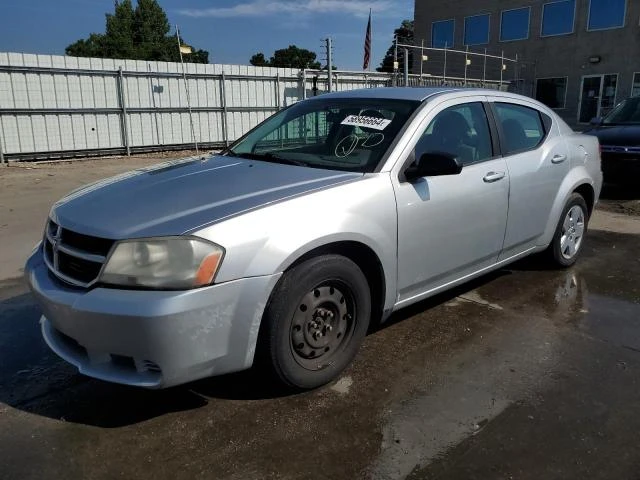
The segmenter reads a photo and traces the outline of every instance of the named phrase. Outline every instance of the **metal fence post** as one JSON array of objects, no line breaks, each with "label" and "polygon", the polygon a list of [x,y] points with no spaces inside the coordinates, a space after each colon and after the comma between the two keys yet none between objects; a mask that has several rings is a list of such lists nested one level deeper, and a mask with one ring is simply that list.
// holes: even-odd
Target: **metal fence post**
[{"label": "metal fence post", "polygon": [[445,41],[444,52],[444,57],[443,76],[443,85],[446,85],[446,80],[447,60],[447,44]]},{"label": "metal fence post", "polygon": [[129,130],[128,125],[128,117],[125,99],[124,90],[123,71],[121,65],[118,70],[118,91],[120,103],[121,111],[121,119],[123,143],[125,147],[127,156],[130,156]]},{"label": "metal fence post", "polygon": [[464,77],[464,85],[466,88],[467,84],[467,76],[469,63],[469,58],[468,54],[469,48],[467,45],[466,49],[465,58]]},{"label": "metal fence post", "polygon": [[500,81],[499,90],[502,90],[503,78],[506,65],[505,66],[504,59],[504,52],[503,50],[501,56],[500,75]]},{"label": "metal fence post", "polygon": [[302,99],[305,100],[307,99],[307,95],[306,82],[307,82],[306,69],[303,69],[302,72]]},{"label": "metal fence post", "polygon": [[486,85],[486,77],[487,57],[487,50],[485,47],[484,52],[484,57],[483,76],[482,87],[484,88]]},{"label": "metal fence post", "polygon": [[223,139],[226,147],[229,145],[228,130],[228,111],[226,97],[226,76],[224,70],[222,73],[220,85],[221,94],[221,98],[223,113],[222,121]]},{"label": "metal fence post", "polygon": [[0,137],[0,166],[4,166],[5,164],[5,159],[3,151],[2,143],[2,139]]},{"label": "metal fence post", "polygon": [[404,86],[407,87],[409,86],[409,52],[407,48],[404,48],[403,52],[404,56]]},{"label": "metal fence post", "polygon": [[333,65],[332,52],[332,40],[329,36],[327,39],[327,49],[328,71],[328,91],[331,92],[333,91]]},{"label": "metal fence post", "polygon": [[516,92],[522,94],[523,92],[521,91],[519,77],[519,71],[518,54],[516,54],[514,66],[514,73],[516,88]]}]

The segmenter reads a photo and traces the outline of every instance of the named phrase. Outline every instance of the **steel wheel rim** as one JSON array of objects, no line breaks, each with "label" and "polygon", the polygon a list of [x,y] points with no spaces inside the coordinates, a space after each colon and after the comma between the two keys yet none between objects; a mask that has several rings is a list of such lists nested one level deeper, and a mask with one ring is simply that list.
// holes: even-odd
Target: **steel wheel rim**
[{"label": "steel wheel rim", "polygon": [[354,297],[350,288],[345,284],[337,280],[331,280],[318,285],[305,294],[297,303],[290,330],[290,345],[293,356],[297,363],[308,370],[320,370],[332,364],[338,354],[342,352],[348,344],[353,334],[356,321],[356,314]]},{"label": "steel wheel rim", "polygon": [[567,213],[564,220],[560,240],[560,251],[563,258],[570,260],[576,256],[580,249],[583,241],[585,229],[585,213],[581,206],[575,204]]}]

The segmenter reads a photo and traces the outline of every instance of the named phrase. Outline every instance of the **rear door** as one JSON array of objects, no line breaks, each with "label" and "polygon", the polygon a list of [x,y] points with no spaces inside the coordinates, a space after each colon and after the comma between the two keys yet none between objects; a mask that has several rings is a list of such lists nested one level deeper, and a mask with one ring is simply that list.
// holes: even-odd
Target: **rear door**
[{"label": "rear door", "polygon": [[495,97],[491,99],[491,106],[500,134],[501,149],[508,168],[510,180],[509,207],[505,240],[500,260],[505,259],[534,247],[545,230],[553,204],[562,181],[569,171],[570,163],[568,148],[551,117],[528,102]]}]

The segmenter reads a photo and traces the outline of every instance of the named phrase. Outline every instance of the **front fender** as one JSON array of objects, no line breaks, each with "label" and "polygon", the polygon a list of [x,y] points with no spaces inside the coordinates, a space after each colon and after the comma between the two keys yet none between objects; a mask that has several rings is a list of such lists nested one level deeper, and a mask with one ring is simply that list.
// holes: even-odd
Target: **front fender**
[{"label": "front fender", "polygon": [[548,246],[552,240],[563,210],[571,195],[580,185],[589,184],[596,192],[596,187],[592,178],[587,169],[583,165],[572,169],[565,178],[559,189],[553,204],[544,233],[539,239],[536,246],[543,247]]},{"label": "front fender", "polygon": [[377,255],[384,272],[386,288],[385,297],[385,308],[390,308],[395,303],[396,285],[397,216],[395,197],[389,175],[382,173],[368,175],[357,181],[329,188],[268,206],[227,220],[201,230],[196,234],[225,247],[226,254],[215,281],[222,282],[248,277],[270,275],[284,271],[305,254],[320,247],[337,242],[355,242],[365,245]]}]

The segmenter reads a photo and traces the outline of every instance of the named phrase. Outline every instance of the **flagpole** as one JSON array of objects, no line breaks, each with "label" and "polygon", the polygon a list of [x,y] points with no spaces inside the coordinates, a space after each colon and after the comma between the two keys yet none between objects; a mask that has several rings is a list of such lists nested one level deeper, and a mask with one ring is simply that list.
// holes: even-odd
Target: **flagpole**
[{"label": "flagpole", "polygon": [[190,95],[187,80],[180,39],[178,25],[176,25],[176,35],[181,64],[182,66],[182,71],[185,87],[190,123],[192,138],[195,145],[196,155],[200,155],[199,154],[198,142],[195,135],[195,131],[193,119],[193,116],[190,99]]},{"label": "flagpole", "polygon": [[373,40],[372,42],[373,36],[372,23],[371,18],[372,20],[372,10],[370,7],[370,13],[369,17],[371,26],[370,35],[371,40],[370,45],[370,61],[368,67],[369,73],[371,70],[371,61],[373,58]]}]

